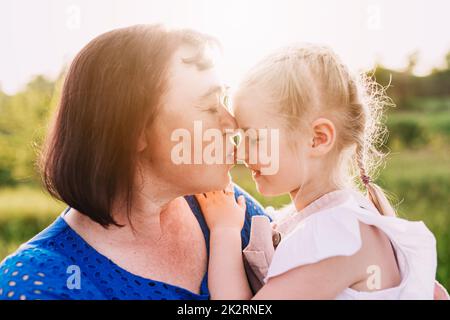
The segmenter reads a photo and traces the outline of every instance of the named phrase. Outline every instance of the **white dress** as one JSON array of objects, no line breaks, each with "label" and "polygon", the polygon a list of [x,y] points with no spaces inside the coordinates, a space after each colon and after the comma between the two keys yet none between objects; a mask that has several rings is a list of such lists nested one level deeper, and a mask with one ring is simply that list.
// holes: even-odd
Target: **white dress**
[{"label": "white dress", "polygon": [[[359,226],[359,222],[376,227],[384,232],[390,240],[395,251],[401,277],[401,282],[399,286],[387,289],[362,292],[347,288],[336,297],[336,299],[433,299],[434,286],[437,262],[436,251],[436,242],[433,235],[422,222],[413,222],[395,217],[389,217],[380,215],[372,203],[359,192],[347,189],[332,192],[321,197],[303,210],[286,215],[281,221],[276,221],[270,225],[267,217],[253,217],[252,228],[249,245],[244,249],[244,257],[247,270],[251,270],[253,274],[252,287],[257,291],[267,280],[300,266],[315,263],[328,258],[338,256],[349,256],[354,254],[360,249],[362,244]],[[281,235],[281,240],[274,250],[270,244],[272,235]]]}]

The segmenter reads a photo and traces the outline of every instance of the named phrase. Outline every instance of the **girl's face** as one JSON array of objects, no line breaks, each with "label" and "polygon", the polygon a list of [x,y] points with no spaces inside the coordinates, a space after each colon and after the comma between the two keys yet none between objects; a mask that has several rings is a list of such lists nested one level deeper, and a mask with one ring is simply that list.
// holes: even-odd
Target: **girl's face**
[{"label": "girl's face", "polygon": [[[305,137],[301,138],[299,133],[291,130],[287,127],[287,119],[283,119],[277,112],[278,106],[274,105],[269,95],[262,90],[254,89],[245,89],[233,98],[233,106],[235,118],[240,129],[243,130],[244,136],[239,147],[245,150],[245,164],[252,172],[252,176],[260,193],[267,196],[273,196],[288,193],[298,189],[307,178],[308,173],[303,169],[308,167],[307,143]],[[265,147],[268,151],[265,159],[257,152]],[[269,168],[277,168],[277,170],[263,170]],[[264,171],[271,171],[264,175]],[[252,153],[258,157],[252,157]],[[275,161],[279,165],[274,165]]]}]

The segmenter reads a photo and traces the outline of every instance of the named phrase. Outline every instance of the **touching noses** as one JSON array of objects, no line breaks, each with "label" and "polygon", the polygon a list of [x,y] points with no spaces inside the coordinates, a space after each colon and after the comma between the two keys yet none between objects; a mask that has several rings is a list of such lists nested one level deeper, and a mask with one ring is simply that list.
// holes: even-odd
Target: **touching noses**
[{"label": "touching noses", "polygon": [[224,108],[224,111],[222,116],[221,117],[220,126],[223,131],[227,130],[231,130],[233,131],[237,129],[238,128],[237,123],[235,119],[229,111]]}]

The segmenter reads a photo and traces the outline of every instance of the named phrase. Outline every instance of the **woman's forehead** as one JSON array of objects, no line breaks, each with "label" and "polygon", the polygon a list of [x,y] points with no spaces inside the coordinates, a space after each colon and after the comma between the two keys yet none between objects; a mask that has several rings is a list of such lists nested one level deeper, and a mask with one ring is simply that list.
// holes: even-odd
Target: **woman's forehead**
[{"label": "woman's forehead", "polygon": [[196,99],[201,97],[213,87],[223,87],[223,81],[219,69],[214,66],[204,69],[199,68],[196,64],[187,63],[183,60],[196,52],[192,50],[182,47],[175,53],[170,65],[168,83],[169,91],[177,95],[183,95],[187,99]]}]

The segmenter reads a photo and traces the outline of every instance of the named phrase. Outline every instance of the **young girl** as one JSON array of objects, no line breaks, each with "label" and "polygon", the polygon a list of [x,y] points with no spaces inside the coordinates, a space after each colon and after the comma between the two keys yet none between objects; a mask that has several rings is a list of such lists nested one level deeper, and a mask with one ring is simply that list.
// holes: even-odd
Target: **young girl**
[{"label": "young girl", "polygon": [[[279,169],[276,174],[264,175],[265,164],[251,160],[249,155],[263,144],[272,145],[272,135],[259,135],[251,141],[246,137],[245,163],[252,172],[259,192],[268,196],[289,193],[296,209],[270,223],[267,217],[253,217],[250,243],[242,255],[240,232],[244,223],[245,203],[240,197],[236,203],[232,191],[221,191],[196,195],[210,230],[209,288],[213,299],[380,299],[432,299],[436,267],[435,238],[422,222],[411,222],[395,217],[395,213],[381,189],[371,181],[370,176],[379,162],[381,154],[375,148],[382,133],[380,122],[382,107],[388,100],[378,86],[366,78],[356,79],[330,49],[312,44],[285,48],[267,57],[251,70],[238,89],[233,101],[234,113],[240,128],[259,130],[279,130],[279,150],[271,150],[279,154]],[[357,190],[358,185],[366,189],[367,197]],[[251,285],[247,281],[246,268]]]}]

